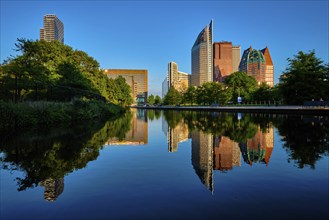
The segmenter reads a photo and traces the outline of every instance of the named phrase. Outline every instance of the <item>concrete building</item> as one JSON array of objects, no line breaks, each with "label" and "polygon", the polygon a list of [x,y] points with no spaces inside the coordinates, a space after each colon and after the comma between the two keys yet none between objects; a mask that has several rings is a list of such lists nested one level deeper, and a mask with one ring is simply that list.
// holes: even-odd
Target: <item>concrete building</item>
[{"label": "concrete building", "polygon": [[121,76],[125,79],[127,84],[131,87],[133,100],[137,103],[144,103],[147,101],[148,93],[148,71],[146,70],[123,69],[105,69],[104,72],[109,78],[113,78],[114,79],[120,76]]},{"label": "concrete building", "polygon": [[241,56],[241,46],[232,46],[232,62],[233,66],[232,69],[232,73],[239,71],[239,67]]},{"label": "concrete building", "polygon": [[44,199],[51,202],[56,201],[56,200],[60,194],[64,191],[64,178],[65,177],[57,179],[49,178],[40,182],[40,186],[43,186],[44,188]]},{"label": "concrete building", "polygon": [[55,40],[60,41],[58,42],[64,43],[64,26],[62,22],[53,14],[47,14],[49,15],[45,15],[44,18],[43,23],[44,21],[44,27],[40,29],[40,40],[44,40],[48,42]]},{"label": "concrete building", "polygon": [[191,86],[197,86],[201,85],[206,82],[213,82],[213,54],[212,56],[213,48],[212,44],[213,40],[213,21],[211,20],[210,24],[203,29],[199,34],[191,50]]},{"label": "concrete building", "polygon": [[241,61],[239,67],[239,71],[244,72],[251,76],[255,78],[258,83],[258,85],[262,84],[263,82],[269,85],[269,86],[273,86],[274,84],[274,69],[271,57],[269,51],[267,47],[262,50],[255,50],[250,46],[249,48],[245,50],[242,56]]},{"label": "concrete building", "polygon": [[189,86],[190,84],[191,78],[190,74],[183,72],[180,71],[179,72],[177,63],[173,62],[169,62],[168,65],[168,69],[167,76],[163,82],[162,83],[162,98],[164,98],[170,88],[173,87],[178,91],[181,92],[185,92]]}]

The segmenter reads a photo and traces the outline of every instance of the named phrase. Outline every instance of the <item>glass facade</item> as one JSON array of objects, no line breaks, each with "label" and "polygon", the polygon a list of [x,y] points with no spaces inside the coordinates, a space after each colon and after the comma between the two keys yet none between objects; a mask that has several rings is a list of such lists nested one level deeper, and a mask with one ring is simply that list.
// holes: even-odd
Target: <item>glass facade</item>
[{"label": "glass facade", "polygon": [[213,82],[213,57],[212,53],[213,49],[212,41],[213,43],[212,36],[213,23],[211,20],[210,24],[203,29],[198,36],[192,48],[191,53],[191,61],[192,65],[191,67],[192,71],[191,80],[191,86],[197,86],[201,85],[206,82]]}]

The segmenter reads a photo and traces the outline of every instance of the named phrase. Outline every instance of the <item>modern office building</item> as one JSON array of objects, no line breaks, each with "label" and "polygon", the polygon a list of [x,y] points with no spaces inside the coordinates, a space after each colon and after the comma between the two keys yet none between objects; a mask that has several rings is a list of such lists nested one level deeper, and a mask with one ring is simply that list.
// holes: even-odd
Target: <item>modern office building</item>
[{"label": "modern office building", "polygon": [[167,75],[162,83],[162,98],[166,97],[164,96],[168,93],[169,87],[169,83]]},{"label": "modern office building", "polygon": [[268,47],[265,48],[261,50],[265,58],[265,81],[269,86],[273,87],[274,85],[274,68],[273,64],[269,51]]},{"label": "modern office building", "polygon": [[165,79],[162,83],[162,98],[165,96],[170,88],[173,87],[178,91],[181,92],[185,92],[189,86],[190,84],[191,79],[191,75],[187,73],[179,71],[177,63],[173,62],[169,62],[168,65],[167,77]]},{"label": "modern office building", "polygon": [[225,41],[221,42],[215,42],[213,45],[213,81],[218,82],[223,82],[225,78],[226,77],[233,73],[238,71],[238,67],[240,62],[240,46],[234,46],[233,47],[232,42],[228,42]]},{"label": "modern office building", "polygon": [[44,18],[43,23],[44,21],[44,27],[40,29],[40,40],[44,40],[48,42],[55,40],[60,41],[58,42],[64,43],[64,26],[62,22],[58,19],[56,15],[52,14],[47,14],[49,15],[45,15]]},{"label": "modern office building", "polygon": [[147,101],[148,93],[148,71],[146,70],[123,69],[105,69],[104,72],[109,78],[113,78],[114,79],[120,76],[121,76],[126,80],[127,84],[131,87],[133,100],[138,103],[144,103]]},{"label": "modern office building", "polygon": [[214,75],[213,77],[213,81],[218,82],[222,82],[224,78],[225,77],[229,75],[233,72],[233,64],[232,60],[233,56],[232,49],[232,42],[215,42],[213,45],[213,71]]},{"label": "modern office building", "polygon": [[201,85],[206,82],[213,82],[213,54],[212,56],[213,46],[212,44],[213,40],[213,21],[211,20],[210,24],[205,27],[199,34],[192,48],[191,53],[191,73],[192,71],[191,80],[191,86],[197,86]]},{"label": "modern office building", "polygon": [[255,50],[250,46],[249,48],[245,50],[242,56],[241,61],[239,66],[239,70],[246,73],[251,76],[252,76],[257,80],[258,84],[259,85],[264,82],[270,86],[274,86],[274,68],[271,57],[269,51],[267,47],[262,50]]},{"label": "modern office building", "polygon": [[241,56],[241,46],[232,46],[232,62],[233,66],[232,69],[232,73],[239,71],[239,67]]}]

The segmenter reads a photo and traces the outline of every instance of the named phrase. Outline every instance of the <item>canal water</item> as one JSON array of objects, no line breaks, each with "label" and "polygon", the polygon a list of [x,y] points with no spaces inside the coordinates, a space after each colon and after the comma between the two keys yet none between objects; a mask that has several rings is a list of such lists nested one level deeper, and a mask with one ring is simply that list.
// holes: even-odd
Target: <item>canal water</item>
[{"label": "canal water", "polygon": [[100,123],[78,124],[73,127],[65,127],[3,131],[0,135],[1,178],[0,183],[0,219],[328,219],[329,196],[328,189],[329,129],[329,120],[327,116],[250,114],[207,112],[192,112],[141,110],[136,109],[119,118]]}]

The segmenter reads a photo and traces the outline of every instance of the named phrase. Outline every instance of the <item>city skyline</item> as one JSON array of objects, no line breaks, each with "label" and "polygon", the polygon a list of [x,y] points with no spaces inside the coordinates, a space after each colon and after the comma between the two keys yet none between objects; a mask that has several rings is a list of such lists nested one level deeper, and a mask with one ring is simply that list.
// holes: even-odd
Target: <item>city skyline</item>
[{"label": "city skyline", "polygon": [[[198,34],[212,18],[214,22],[213,42],[228,41],[241,46],[241,52],[251,45],[255,48],[270,48],[275,70],[274,82],[277,83],[279,77],[287,66],[287,58],[291,58],[300,50],[306,52],[314,49],[317,56],[328,63],[328,1],[294,1],[284,2],[278,1],[264,2],[250,1],[246,3],[238,1],[230,2],[202,2],[196,1],[188,2],[184,1],[176,2],[171,1],[151,2],[122,2],[100,1],[95,4],[85,1],[57,2],[46,1],[42,2],[28,1],[24,2],[10,1],[1,1],[1,62],[11,55],[18,54],[13,50],[17,38],[39,39],[39,30],[43,22],[43,16],[47,14],[56,14],[65,25],[65,43],[75,49],[83,50],[96,59],[103,69],[148,69],[149,75],[149,94],[161,95],[161,84],[167,73],[167,63],[174,60],[183,72],[191,73],[191,48]],[[165,12],[169,9],[173,12],[169,17]],[[83,13],[90,16],[77,16]],[[258,25],[252,25],[255,21]]]}]

